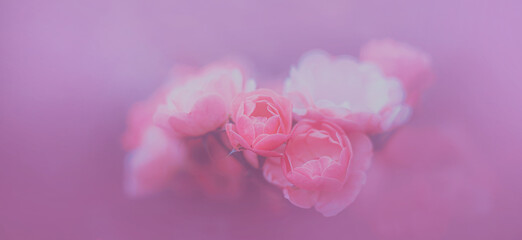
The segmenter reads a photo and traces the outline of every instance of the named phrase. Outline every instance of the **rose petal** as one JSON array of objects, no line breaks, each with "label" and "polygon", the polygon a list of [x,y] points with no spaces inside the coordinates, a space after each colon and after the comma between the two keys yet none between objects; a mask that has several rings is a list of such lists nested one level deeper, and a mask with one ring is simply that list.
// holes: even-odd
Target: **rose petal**
[{"label": "rose petal", "polygon": [[236,126],[237,133],[244,138],[246,142],[251,143],[254,141],[255,137],[255,128],[252,122],[247,116],[243,115],[237,119]]},{"label": "rose petal", "polygon": [[258,136],[256,140],[253,145],[253,148],[257,150],[273,150],[277,148],[287,141],[289,137],[289,135],[283,134],[265,134]]},{"label": "rose petal", "polygon": [[235,125],[230,123],[225,125],[225,127],[228,138],[231,144],[234,149],[239,150],[239,147],[248,148],[249,148],[249,144],[235,131]]},{"label": "rose petal", "polygon": [[341,191],[332,191],[322,192],[315,205],[315,209],[320,212],[327,217],[334,216],[338,214],[355,200],[366,180],[366,174],[362,171],[358,171],[352,173],[349,177],[346,183],[343,187]]},{"label": "rose petal", "polygon": [[271,183],[277,186],[282,188],[286,187],[290,187],[292,185],[285,177],[281,168],[280,162],[280,158],[267,158],[263,167],[263,174],[266,180]]},{"label": "rose petal", "polygon": [[219,95],[212,94],[198,99],[189,113],[176,113],[169,118],[169,123],[173,130],[181,135],[190,136],[199,136],[216,129],[225,123],[227,116],[227,105]]},{"label": "rose petal", "polygon": [[297,188],[289,187],[284,189],[283,188],[283,193],[286,199],[287,199],[293,204],[299,207],[304,208],[310,208],[315,205],[319,197],[319,196],[318,192],[302,190]]}]

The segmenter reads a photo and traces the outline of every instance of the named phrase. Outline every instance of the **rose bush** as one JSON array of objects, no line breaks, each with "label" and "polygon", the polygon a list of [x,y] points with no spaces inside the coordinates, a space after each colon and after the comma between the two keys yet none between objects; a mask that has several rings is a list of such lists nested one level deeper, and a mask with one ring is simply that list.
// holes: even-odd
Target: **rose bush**
[{"label": "rose bush", "polygon": [[[283,95],[268,89],[256,89],[253,80],[248,80],[243,65],[222,61],[202,68],[176,67],[173,72],[173,79],[150,98],[133,106],[128,117],[128,127],[123,138],[124,148],[129,151],[126,164],[127,192],[133,196],[141,196],[169,188],[182,193],[196,193],[212,199],[230,200],[256,189],[273,202],[279,202],[273,209],[280,209],[285,205],[274,199],[275,195],[283,196],[295,206],[314,209],[325,216],[335,216],[355,200],[366,181],[366,176],[374,151],[390,151],[386,144],[398,127],[409,119],[412,108],[431,80],[431,70],[429,58],[421,52],[404,44],[385,40],[369,42],[361,51],[361,61],[345,56],[333,56],[323,51],[313,51],[304,55],[285,81]],[[251,184],[245,179],[257,179],[262,181]],[[281,90],[271,82],[270,87]]]}]

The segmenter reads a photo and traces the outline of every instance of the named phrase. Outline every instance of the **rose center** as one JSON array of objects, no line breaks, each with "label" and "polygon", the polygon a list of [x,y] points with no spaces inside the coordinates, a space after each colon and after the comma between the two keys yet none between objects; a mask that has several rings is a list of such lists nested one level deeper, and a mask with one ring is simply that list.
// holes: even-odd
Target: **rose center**
[{"label": "rose center", "polygon": [[339,158],[342,148],[338,141],[328,135],[327,131],[313,129],[304,134],[296,136],[288,145],[287,149],[292,157],[291,161],[294,168],[300,167],[309,164],[314,164],[312,165],[320,164],[322,169],[327,166],[339,161]]},{"label": "rose center", "polygon": [[250,116],[253,117],[257,118],[255,119],[262,118],[266,119],[273,115],[269,110],[269,105],[267,102],[263,101],[260,101],[255,103],[255,107],[254,110]]}]

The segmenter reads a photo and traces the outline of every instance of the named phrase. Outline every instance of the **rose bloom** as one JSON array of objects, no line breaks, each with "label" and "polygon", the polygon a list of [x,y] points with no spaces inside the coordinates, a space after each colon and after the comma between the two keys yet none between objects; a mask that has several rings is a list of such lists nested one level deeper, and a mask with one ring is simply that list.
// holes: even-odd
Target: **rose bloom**
[{"label": "rose bloom", "polygon": [[181,170],[186,161],[187,156],[185,144],[181,139],[171,136],[161,128],[154,126],[149,126],[146,130],[138,147],[128,155],[126,162],[125,181],[127,193],[132,196],[140,196],[152,194],[171,187],[176,173]]},{"label": "rose bloom", "polygon": [[431,61],[429,56],[425,53],[417,49],[406,44],[397,42],[389,39],[371,41],[362,47],[360,54],[361,61],[370,62],[377,65],[383,72],[387,76],[397,78],[403,85],[407,94],[407,103],[413,106],[417,103],[423,91],[432,84],[434,79],[431,67]]},{"label": "rose bloom", "polygon": [[334,57],[323,51],[312,51],[303,56],[297,67],[292,68],[290,76],[285,83],[285,94],[292,99],[294,106],[294,112],[299,119],[308,118],[317,120],[324,118],[329,119],[348,131],[356,130],[371,133],[379,133],[401,124],[407,120],[409,115],[409,108],[403,104],[404,92],[400,82],[393,78],[385,77],[376,66],[359,62],[347,56]]},{"label": "rose bloom", "polygon": [[244,93],[237,96],[234,101],[232,119],[234,123],[230,123],[226,125],[226,131],[230,142],[235,149],[244,150],[249,150],[263,156],[281,156],[280,146],[287,141],[292,127],[292,105],[290,100],[268,89],[259,89],[252,92]]},{"label": "rose bloom", "polygon": [[327,120],[316,121],[308,120],[303,120],[297,123],[287,144],[279,166],[276,158],[266,162],[264,169],[264,176],[270,182],[282,188],[285,196],[292,204],[304,208],[314,208],[325,216],[335,216],[355,200],[366,180],[366,171],[369,167],[373,152],[371,142],[365,134],[357,132],[346,134],[339,126]]},{"label": "rose bloom", "polygon": [[155,123],[182,136],[200,136],[215,130],[224,125],[228,118],[230,113],[230,104],[235,96],[247,89],[253,88],[254,82],[245,80],[245,76],[239,65],[230,63],[217,63],[208,66],[199,71],[189,74],[185,74],[179,81],[183,82],[183,86],[175,87],[169,92],[166,97],[165,103],[159,107],[154,117]]}]

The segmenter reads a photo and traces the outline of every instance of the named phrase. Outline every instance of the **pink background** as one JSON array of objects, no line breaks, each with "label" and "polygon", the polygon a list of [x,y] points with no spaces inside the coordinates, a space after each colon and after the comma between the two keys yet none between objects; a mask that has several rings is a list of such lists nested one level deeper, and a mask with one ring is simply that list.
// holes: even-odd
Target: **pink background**
[{"label": "pink background", "polygon": [[[522,190],[520,178],[522,167],[521,127],[522,55],[522,5],[520,1],[453,0],[449,1],[398,0],[394,1],[355,0],[351,1],[204,1],[196,0],[174,1],[101,0],[81,1],[50,0],[46,1],[2,0],[0,4],[0,239],[156,239],[406,239],[521,239]],[[384,158],[376,160],[370,172],[367,186],[355,203],[337,217],[325,218],[313,211],[299,209],[283,201],[278,210],[254,193],[235,203],[222,203],[200,198],[188,198],[169,193],[138,200],[128,199],[123,192],[123,152],[119,142],[124,126],[126,112],[132,103],[145,98],[166,79],[170,67],[175,63],[203,64],[229,54],[243,54],[263,73],[260,79],[280,79],[304,51],[319,47],[335,54],[357,55],[361,45],[369,39],[389,37],[418,46],[432,55],[438,82],[427,94],[413,121],[390,141]]]}]

